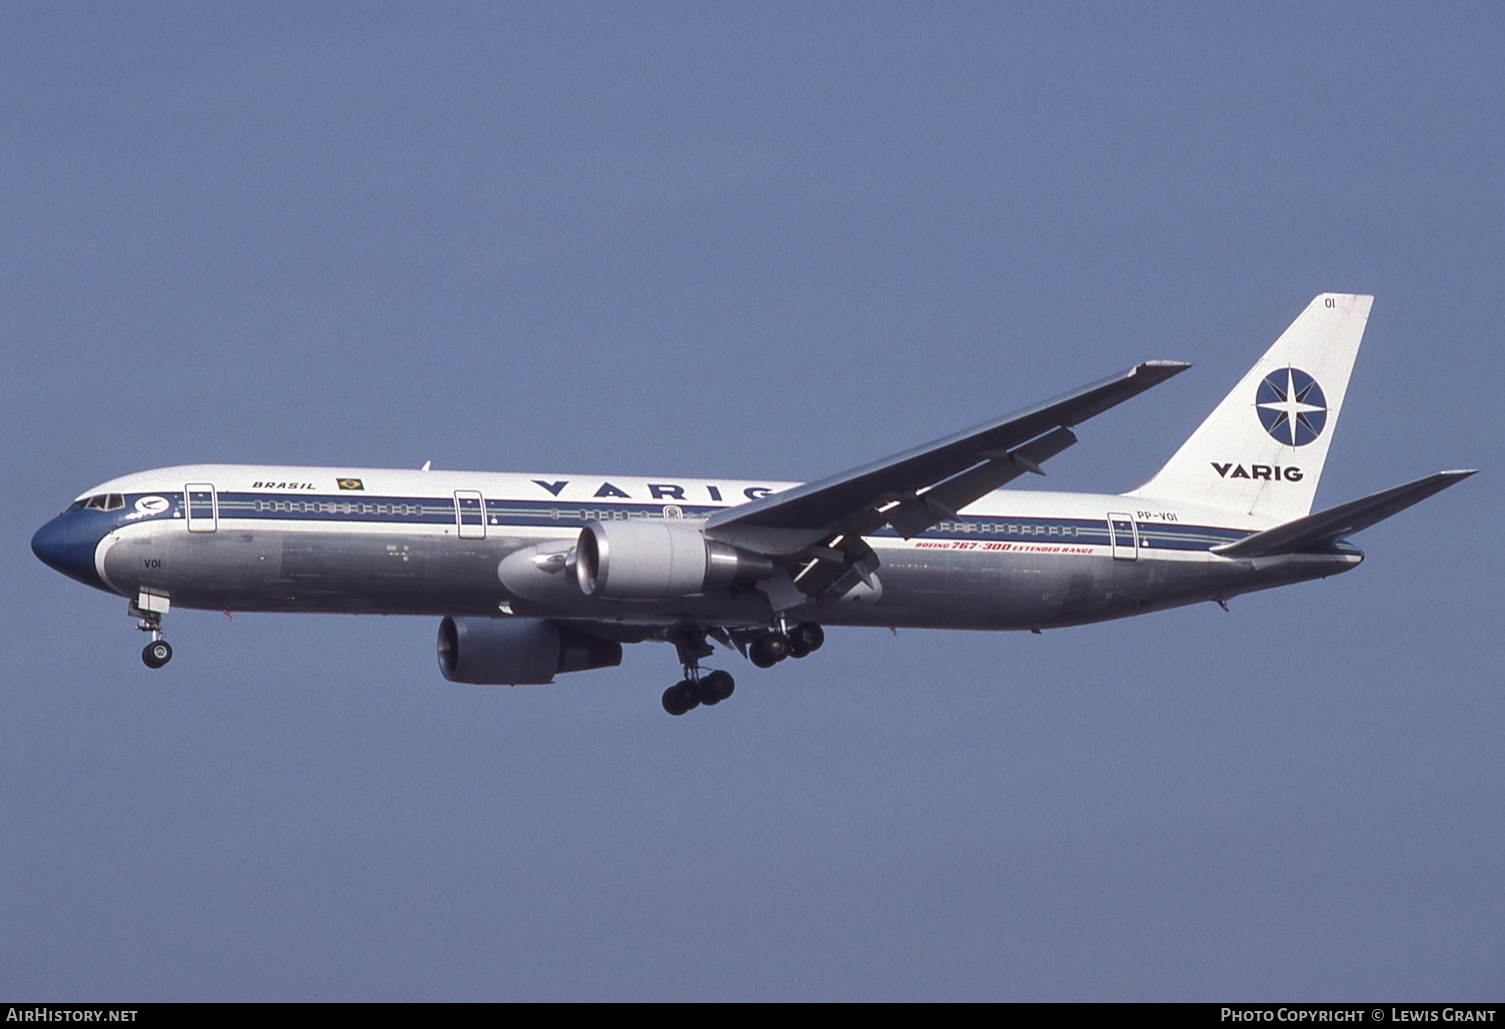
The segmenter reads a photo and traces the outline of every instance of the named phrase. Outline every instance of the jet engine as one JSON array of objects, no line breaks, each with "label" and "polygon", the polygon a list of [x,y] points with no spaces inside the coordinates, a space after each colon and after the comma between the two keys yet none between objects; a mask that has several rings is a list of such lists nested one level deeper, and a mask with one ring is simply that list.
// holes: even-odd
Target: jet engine
[{"label": "jet engine", "polygon": [[448,681],[484,685],[519,685],[548,684],[556,674],[621,665],[623,647],[618,642],[606,640],[542,619],[445,617],[439,627],[437,648],[440,670]]},{"label": "jet engine", "polygon": [[584,594],[610,599],[660,599],[697,594],[736,583],[770,578],[775,571],[771,558],[707,539],[697,526],[657,520],[591,521],[583,528],[576,547],[574,562],[577,581]]}]

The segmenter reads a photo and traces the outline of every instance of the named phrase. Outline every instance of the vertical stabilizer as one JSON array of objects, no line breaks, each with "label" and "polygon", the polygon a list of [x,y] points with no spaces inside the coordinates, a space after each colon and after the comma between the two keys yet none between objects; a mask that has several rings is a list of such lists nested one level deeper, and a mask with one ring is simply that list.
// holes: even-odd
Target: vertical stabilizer
[{"label": "vertical stabilizer", "polygon": [[1317,296],[1155,476],[1131,495],[1177,500],[1248,515],[1271,526],[1309,514],[1372,303],[1372,296],[1327,293]]}]

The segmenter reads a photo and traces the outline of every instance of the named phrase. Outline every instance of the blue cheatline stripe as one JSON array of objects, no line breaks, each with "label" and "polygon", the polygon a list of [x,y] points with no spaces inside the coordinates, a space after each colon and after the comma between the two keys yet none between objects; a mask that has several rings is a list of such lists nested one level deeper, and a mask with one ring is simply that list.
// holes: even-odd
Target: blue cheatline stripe
[{"label": "blue cheatline stripe", "polygon": [[[333,525],[348,523],[404,525],[456,525],[456,508],[453,496],[433,498],[270,493],[219,492],[218,499],[220,519],[299,521]],[[941,521],[917,538],[1025,542],[1053,542],[1105,547],[1111,545],[1106,515],[1100,519],[1088,519],[967,515]],[[662,517],[664,502],[599,505],[542,501],[488,499],[483,502],[487,526],[552,527],[577,528],[594,519],[603,521]],[[1183,523],[1137,522],[1141,549],[1201,551],[1251,535],[1250,531]],[[173,508],[157,518],[183,512],[182,493],[130,494],[121,518],[133,512],[135,501],[145,495],[167,496]],[[675,504],[687,518],[703,518],[724,506]],[[887,526],[871,535],[895,539],[898,533]],[[468,524],[479,513],[462,497]]]}]

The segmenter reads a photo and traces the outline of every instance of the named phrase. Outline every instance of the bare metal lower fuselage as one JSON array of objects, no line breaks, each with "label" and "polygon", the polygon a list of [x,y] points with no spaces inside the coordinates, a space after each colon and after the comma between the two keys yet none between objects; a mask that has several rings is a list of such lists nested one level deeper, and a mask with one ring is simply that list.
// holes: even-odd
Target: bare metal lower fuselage
[{"label": "bare metal lower fuselage", "polygon": [[[1039,629],[1113,619],[1332,575],[1358,565],[1363,555],[1350,545],[1250,560],[1221,557],[1211,549],[1261,526],[1222,524],[1203,510],[1113,495],[999,492],[911,540],[881,532],[870,539],[880,563],[871,581],[830,604],[812,602],[776,613],[765,588],[751,582],[691,595],[648,601],[587,596],[565,566],[583,526],[592,520],[699,519],[728,502],[785,488],[790,484],[562,478],[370,470],[258,469],[241,466],[198,466],[139,473],[97,487],[111,511],[74,506],[39,532],[33,547],[54,567],[90,585],[138,601],[150,594],[182,609],[551,619],[624,641],[651,637],[672,626],[768,627],[783,618],[839,625],[994,630]],[[350,492],[303,488],[326,481],[361,486]],[[608,487],[626,496],[601,498]]]},{"label": "bare metal lower fuselage", "polygon": [[[562,571],[535,571],[530,583],[507,582],[501,572],[508,563],[536,568],[535,555],[566,551],[579,533],[573,526],[557,533],[491,531],[485,539],[461,539],[456,533],[279,529],[222,521],[213,532],[186,532],[181,522],[165,521],[120,526],[101,539],[95,558],[104,585],[130,598],[143,591],[169,596],[174,607],[243,611],[542,617],[620,626],[626,636],[633,627],[689,622],[711,625],[767,625],[774,619],[767,596],[752,586],[665,600],[618,601],[586,597]],[[1362,558],[1356,551],[1290,555],[1251,561],[1229,560],[1207,552],[1158,555],[1148,549],[1120,558],[1095,548],[987,549],[973,540],[928,536],[922,549],[898,540],[879,542],[876,584],[832,605],[799,613],[828,624],[993,630],[1047,628],[1115,618],[1333,575],[1356,566]]]}]

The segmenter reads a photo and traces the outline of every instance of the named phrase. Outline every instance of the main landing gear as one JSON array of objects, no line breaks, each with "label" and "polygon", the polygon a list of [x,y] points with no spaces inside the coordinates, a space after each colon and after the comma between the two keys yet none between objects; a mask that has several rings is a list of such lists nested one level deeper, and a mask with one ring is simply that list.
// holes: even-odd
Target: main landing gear
[{"label": "main landing gear", "polygon": [[770,630],[755,637],[748,646],[748,657],[758,668],[769,668],[788,657],[801,658],[818,649],[824,642],[825,636],[822,627],[812,622],[803,622],[786,631]]},{"label": "main landing gear", "polygon": [[725,671],[715,670],[701,677],[698,667],[685,670],[687,677],[669,688],[663,694],[662,703],[666,712],[675,716],[682,715],[700,705],[712,706],[730,697],[736,688],[733,677]]},{"label": "main landing gear", "polygon": [[728,672],[716,670],[702,674],[699,664],[700,659],[711,655],[715,649],[708,641],[706,632],[696,627],[686,627],[671,633],[668,638],[676,647],[684,672],[684,678],[664,692],[662,702],[665,712],[675,716],[680,716],[700,705],[713,706],[730,697],[735,689],[734,680]]},{"label": "main landing gear", "polygon": [[167,598],[142,593],[128,608],[128,614],[138,619],[137,627],[140,631],[151,633],[152,639],[142,650],[142,661],[148,668],[158,669],[170,662],[173,652],[171,646],[163,639],[162,616],[168,608]]},{"label": "main landing gear", "polygon": [[[714,649],[707,640],[707,633],[699,628],[690,627],[677,630],[667,637],[675,644],[684,672],[684,678],[664,691],[662,702],[665,712],[678,717],[699,706],[713,706],[730,697],[736,688],[733,677],[725,671],[715,670],[702,673],[698,661],[713,654]],[[769,668],[788,657],[805,657],[824,643],[824,632],[817,623],[805,622],[790,628],[771,629],[748,636],[738,636],[736,642],[758,668]],[[724,630],[716,630],[718,639],[729,644],[729,638]]]}]

